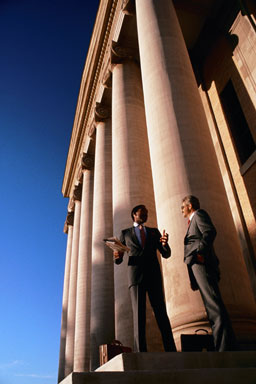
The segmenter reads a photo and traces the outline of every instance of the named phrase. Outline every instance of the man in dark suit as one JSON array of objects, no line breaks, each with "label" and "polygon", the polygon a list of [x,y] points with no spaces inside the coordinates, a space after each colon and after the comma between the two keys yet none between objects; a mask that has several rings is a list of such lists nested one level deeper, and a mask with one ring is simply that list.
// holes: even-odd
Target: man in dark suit
[{"label": "man in dark suit", "polygon": [[189,195],[183,198],[181,209],[184,217],[188,219],[188,229],[184,241],[184,261],[187,265],[192,290],[199,290],[212,328],[213,337],[216,351],[234,350],[236,343],[230,320],[221,296],[218,285],[218,282],[220,278],[219,261],[213,249],[213,243],[216,236],[216,230],[207,212],[200,208],[199,200],[195,196]]},{"label": "man in dark suit", "polygon": [[[133,226],[127,229],[121,231],[120,241],[130,249],[128,253],[128,285],[131,297],[133,313],[134,337],[134,348],[135,352],[146,352],[147,350],[145,331],[146,317],[146,291],[147,293],[158,325],[161,333],[165,351],[176,351],[176,349],[170,324],[166,309],[162,284],[162,279],[160,267],[157,256],[158,249],[164,258],[169,258],[172,253],[168,244],[168,234],[164,231],[162,236],[157,228],[150,228],[143,225],[147,220],[148,212],[144,205],[138,205],[132,209],[131,216],[134,222]],[[116,251],[114,253],[115,263],[120,264],[123,260],[124,254]]]}]

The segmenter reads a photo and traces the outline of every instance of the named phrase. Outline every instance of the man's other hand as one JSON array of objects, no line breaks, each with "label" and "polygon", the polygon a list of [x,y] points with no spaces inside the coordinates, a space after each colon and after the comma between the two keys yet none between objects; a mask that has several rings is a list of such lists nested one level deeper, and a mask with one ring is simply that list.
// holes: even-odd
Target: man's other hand
[{"label": "man's other hand", "polygon": [[165,232],[165,228],[163,231],[163,234],[161,238],[160,237],[160,241],[164,247],[167,243],[168,241],[168,233]]}]

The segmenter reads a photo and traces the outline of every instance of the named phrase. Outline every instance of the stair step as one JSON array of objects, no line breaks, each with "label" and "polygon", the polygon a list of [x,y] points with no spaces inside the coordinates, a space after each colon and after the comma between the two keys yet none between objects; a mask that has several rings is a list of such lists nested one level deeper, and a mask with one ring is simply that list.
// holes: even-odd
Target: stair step
[{"label": "stair step", "polygon": [[175,369],[189,369],[212,368],[241,368],[252,367],[256,368],[256,351],[236,351],[232,352],[177,352],[179,353],[172,352],[150,353],[126,353],[118,355],[96,370],[97,372],[118,371],[131,371],[135,370],[140,371],[155,371],[163,371]]},{"label": "stair step", "polygon": [[106,372],[72,373],[62,381],[62,384],[144,384],[199,384],[250,384],[256,384],[256,368],[208,368],[206,369],[189,369],[165,371],[160,372],[152,371],[142,371],[134,372],[136,371],[122,372]]}]

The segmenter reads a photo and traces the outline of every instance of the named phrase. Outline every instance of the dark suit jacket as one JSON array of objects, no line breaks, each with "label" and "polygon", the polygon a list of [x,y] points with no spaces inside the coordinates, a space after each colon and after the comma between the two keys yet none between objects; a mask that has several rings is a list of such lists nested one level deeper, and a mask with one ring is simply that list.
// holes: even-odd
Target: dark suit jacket
[{"label": "dark suit jacket", "polygon": [[197,262],[196,257],[197,254],[203,255],[205,263],[206,270],[209,275],[214,276],[219,280],[219,261],[214,251],[213,247],[213,243],[217,233],[215,228],[207,212],[202,209],[198,209],[195,213],[189,225],[186,235],[184,239],[184,261],[188,266],[188,270],[191,283],[192,289],[198,289],[195,283],[190,266]]},{"label": "dark suit jacket", "polygon": [[[153,284],[162,284],[161,271],[157,256],[157,248],[165,259],[171,257],[171,251],[168,243],[164,248],[160,241],[161,234],[157,228],[152,228],[146,227],[147,236],[144,249],[142,248],[136,235],[134,227],[129,228],[121,231],[120,240],[123,244],[130,248],[128,255],[128,285],[130,286],[139,284],[144,279]],[[120,264],[123,260],[123,258],[115,260],[116,264]]]}]

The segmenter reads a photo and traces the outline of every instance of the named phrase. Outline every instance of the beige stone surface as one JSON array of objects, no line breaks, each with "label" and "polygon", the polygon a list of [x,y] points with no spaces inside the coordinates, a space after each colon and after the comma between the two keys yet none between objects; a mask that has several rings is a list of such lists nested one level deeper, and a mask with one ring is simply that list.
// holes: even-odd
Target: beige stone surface
[{"label": "beige stone surface", "polygon": [[69,289],[68,302],[67,325],[66,343],[65,358],[65,376],[66,376],[73,371],[74,353],[75,330],[76,314],[76,305],[77,283],[77,279],[78,257],[79,247],[80,227],[81,205],[81,201],[75,199],[74,220],[73,232],[72,249],[71,260]]},{"label": "beige stone surface", "polygon": [[[234,51],[233,59],[239,71],[240,75],[243,79],[246,87],[251,97],[251,101],[256,109],[256,99],[255,95],[256,91],[256,68],[255,64],[256,50],[256,33],[247,16],[242,16],[240,11],[231,28],[232,34],[236,35],[239,39],[239,43]],[[252,133],[256,141],[256,133],[252,132]]]},{"label": "beige stone surface", "polygon": [[200,94],[205,111],[208,123],[215,149],[225,188],[230,208],[236,229],[237,236],[238,238],[250,280],[251,285],[254,296],[256,299],[256,276],[254,272],[253,262],[251,250],[248,243],[248,239],[246,227],[246,224],[244,220],[243,213],[237,203],[238,196],[234,184],[234,180],[232,179],[231,172],[229,171],[224,149],[220,142],[219,137],[218,127],[216,126],[216,122],[212,113],[210,102],[208,95],[200,88]]},{"label": "beige stone surface", "polygon": [[84,372],[89,370],[90,358],[90,326],[91,292],[91,260],[92,238],[92,215],[93,193],[93,170],[85,170],[83,172],[83,180],[81,206],[81,220],[80,225],[79,248],[77,280],[76,310],[75,321],[75,334],[74,357],[74,371]]},{"label": "beige stone surface", "polygon": [[103,238],[113,237],[112,202],[112,148],[111,125],[111,119],[106,121],[98,122],[96,130],[95,164],[94,189],[93,216],[92,255],[92,269],[91,310],[91,327],[90,331],[91,343],[91,354],[90,369],[93,370],[99,366],[99,345],[104,344],[111,343],[115,338],[114,309],[114,276],[113,255],[110,249],[104,245]]},{"label": "beige stone surface", "polygon": [[66,254],[65,267],[64,277],[63,292],[62,309],[61,328],[60,350],[59,357],[59,363],[58,382],[62,381],[65,376],[65,352],[66,346],[67,324],[67,317],[68,305],[69,289],[70,277],[71,259],[72,249],[73,229],[73,225],[68,225],[67,242]]}]

